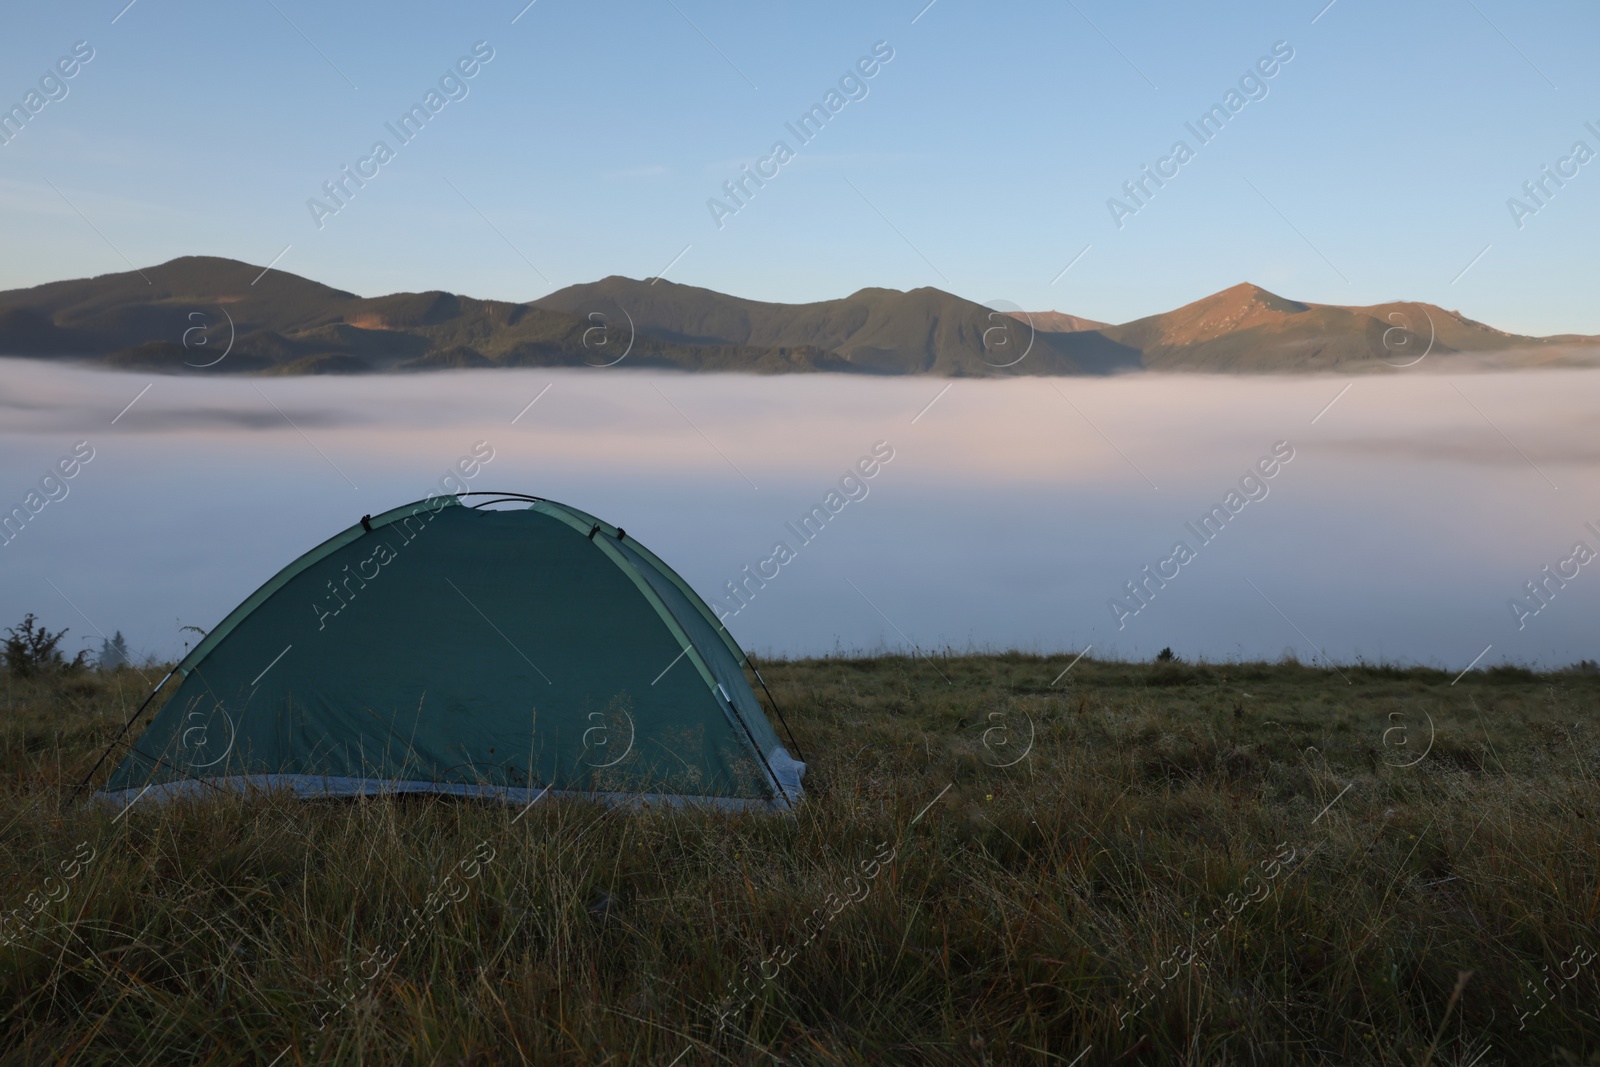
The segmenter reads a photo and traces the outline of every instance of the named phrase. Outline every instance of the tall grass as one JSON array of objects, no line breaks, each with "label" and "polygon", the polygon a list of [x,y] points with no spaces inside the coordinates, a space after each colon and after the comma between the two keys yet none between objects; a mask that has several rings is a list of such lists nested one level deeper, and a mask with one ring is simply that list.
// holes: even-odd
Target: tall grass
[{"label": "tall grass", "polygon": [[268,795],[138,805],[125,816],[70,800],[70,789],[148,688],[134,672],[0,681],[0,909],[24,911],[0,957],[0,1039],[6,1063],[226,1064],[1283,1063],[1600,1063],[1600,961],[1580,964],[1582,946],[1600,950],[1600,678],[1584,673],[1479,672],[1464,677],[1384,667],[1079,663],[1052,688],[1067,659],[1011,655],[917,659],[889,656],[762,665],[810,760],[807,801],[796,815],[730,815],[540,802],[529,810],[427,798],[302,803]]}]

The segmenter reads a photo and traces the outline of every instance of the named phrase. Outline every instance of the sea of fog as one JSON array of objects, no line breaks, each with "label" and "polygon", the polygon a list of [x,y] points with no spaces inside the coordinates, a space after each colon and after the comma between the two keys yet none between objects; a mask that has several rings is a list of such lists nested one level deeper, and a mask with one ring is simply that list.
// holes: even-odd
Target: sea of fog
[{"label": "sea of fog", "polygon": [[[360,519],[445,489],[510,490],[569,503],[624,527],[730,614],[727,626],[753,652],[787,656],[861,650],[1024,650],[1144,659],[1169,646],[1182,658],[1421,662],[1457,670],[1507,661],[1554,666],[1600,657],[1600,559],[1585,566],[1576,544],[1600,550],[1600,370],[1333,377],[1129,376],[1109,379],[913,380],[824,375],[706,376],[596,368],[340,378],[152,377],[0,359],[0,508],[23,510],[0,550],[0,626],[34,612],[76,649],[121,630],[137,656],[173,657],[232,608],[295,556]],[[743,582],[743,600],[726,599],[728,582]],[[1543,602],[1525,587],[1543,580]]]}]

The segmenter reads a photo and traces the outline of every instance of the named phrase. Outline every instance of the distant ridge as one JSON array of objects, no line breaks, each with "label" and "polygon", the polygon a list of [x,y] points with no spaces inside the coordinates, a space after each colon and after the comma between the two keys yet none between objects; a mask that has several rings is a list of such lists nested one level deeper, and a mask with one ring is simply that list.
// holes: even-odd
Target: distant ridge
[{"label": "distant ridge", "polygon": [[1096,374],[1138,368],[1138,353],[1092,333],[1079,336],[1031,330],[1022,321],[935,288],[921,288],[907,292],[869,287],[841,299],[804,304],[758,302],[668,281],[648,282],[613,276],[598,282],[569,286],[535,302],[535,306],[577,316],[593,314],[593,309],[625,309],[640,334],[668,343],[739,348],[755,351],[794,348],[824,352],[841,362],[840,369],[879,374],[983,375],[1001,372],[1045,374]]},{"label": "distant ridge", "polygon": [[1074,332],[1101,329],[1111,324],[1052,310],[1020,313],[1015,316],[1031,323],[1035,329],[1056,332]]},{"label": "distant ridge", "polygon": [[1400,302],[1354,307],[1297,302],[1245,282],[1170,311],[1115,326],[1056,311],[1003,313],[938,289],[863,289],[844,298],[803,304],[759,302],[665,280],[613,277],[565,288],[529,303],[490,301],[438,291],[365,298],[287,273],[218,257],[184,257],[154,267],[0,293],[0,355],[85,361],[107,366],[179,373],[338,374],[529,366],[623,366],[752,373],[821,372],[934,376],[1097,375],[1140,370],[1249,373],[1384,370],[1427,355],[1476,357],[1498,367],[1591,364],[1600,353],[1600,338],[1568,335],[1542,338],[1509,334],[1433,305]]}]

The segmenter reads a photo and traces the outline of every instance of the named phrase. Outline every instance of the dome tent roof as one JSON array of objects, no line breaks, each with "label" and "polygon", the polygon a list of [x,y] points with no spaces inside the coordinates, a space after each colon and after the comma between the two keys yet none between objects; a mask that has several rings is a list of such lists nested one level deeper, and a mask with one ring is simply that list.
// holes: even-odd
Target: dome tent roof
[{"label": "dome tent roof", "polygon": [[[183,680],[126,754],[98,795],[126,805],[144,794],[188,795],[216,788],[287,788],[305,797],[431,791],[527,802],[548,795],[709,804],[725,808],[790,807],[799,801],[804,767],[784,749],[743,674],[747,658],[702,600],[666,564],[619,529],[574,508],[517,493],[494,494],[470,508],[457,496],[433,497],[361,521],[291,562],[234,610],[174,670]],[[484,506],[507,502],[526,505],[505,511]]]}]

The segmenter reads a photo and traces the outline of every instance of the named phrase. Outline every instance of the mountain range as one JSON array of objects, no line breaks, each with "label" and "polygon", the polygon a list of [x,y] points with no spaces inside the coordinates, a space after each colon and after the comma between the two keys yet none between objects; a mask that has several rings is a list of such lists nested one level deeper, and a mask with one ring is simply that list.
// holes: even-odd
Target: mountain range
[{"label": "mountain range", "polygon": [[831,371],[891,375],[975,376],[1104,374],[1133,371],[1261,373],[1388,370],[1431,356],[1498,366],[1588,365],[1600,362],[1600,336],[1533,337],[1507,333],[1434,305],[1402,301],[1362,307],[1298,302],[1246,282],[1175,309],[1115,326],[1055,311],[996,310],[937,289],[864,289],[840,299],[795,305],[754,301],[664,280],[615,277],[568,287],[527,303],[484,300],[438,291],[365,298],[287,273],[214,257],[184,257],[146,269],[0,292],[0,355],[80,361],[116,368],[183,373],[301,374],[387,372],[480,367],[622,365],[702,371],[770,373]]}]

